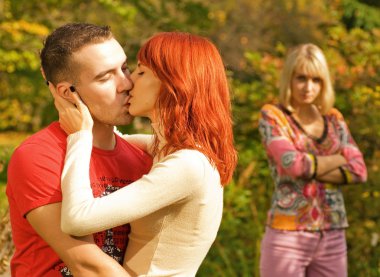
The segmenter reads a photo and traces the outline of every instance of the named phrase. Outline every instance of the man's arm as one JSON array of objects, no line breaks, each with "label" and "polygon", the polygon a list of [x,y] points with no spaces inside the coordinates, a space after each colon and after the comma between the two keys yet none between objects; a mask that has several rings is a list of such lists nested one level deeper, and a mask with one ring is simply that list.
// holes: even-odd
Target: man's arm
[{"label": "man's arm", "polygon": [[86,277],[116,276],[118,277],[129,276],[123,267],[112,258],[103,252],[93,241],[92,235],[85,237],[72,237],[62,232],[60,227],[61,221],[61,203],[54,203],[34,209],[27,214],[26,218],[35,230],[53,249],[67,266],[75,277],[85,276]]}]

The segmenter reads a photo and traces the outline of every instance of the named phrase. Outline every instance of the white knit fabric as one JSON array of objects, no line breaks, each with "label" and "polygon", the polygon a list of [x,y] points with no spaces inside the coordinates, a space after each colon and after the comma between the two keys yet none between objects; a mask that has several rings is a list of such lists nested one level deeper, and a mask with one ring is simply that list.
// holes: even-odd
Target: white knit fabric
[{"label": "white knit fabric", "polygon": [[82,236],[127,223],[131,223],[131,230],[130,239],[125,258],[124,265],[128,272],[140,276],[194,276],[215,238],[221,221],[223,205],[223,190],[218,172],[203,154],[195,150],[183,150],[177,151],[154,163],[150,172],[137,181],[111,194],[101,198],[94,198],[91,190],[89,178],[89,163],[92,147],[92,134],[88,131],[80,131],[68,137],[66,160],[62,176],[62,191],[63,195],[61,227],[63,231],[72,235]]}]

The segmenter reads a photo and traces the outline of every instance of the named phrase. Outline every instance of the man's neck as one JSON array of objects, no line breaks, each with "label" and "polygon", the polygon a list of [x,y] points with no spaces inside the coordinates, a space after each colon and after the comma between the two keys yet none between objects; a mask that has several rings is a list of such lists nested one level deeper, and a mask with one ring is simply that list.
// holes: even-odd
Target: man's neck
[{"label": "man's neck", "polygon": [[94,121],[93,130],[93,146],[105,150],[111,150],[115,149],[116,141],[114,133],[114,126],[101,123]]}]

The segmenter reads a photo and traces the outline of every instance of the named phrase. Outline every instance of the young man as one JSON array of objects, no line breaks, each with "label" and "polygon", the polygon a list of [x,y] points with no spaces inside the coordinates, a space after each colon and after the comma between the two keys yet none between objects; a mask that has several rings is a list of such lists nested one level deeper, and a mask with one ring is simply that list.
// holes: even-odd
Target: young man
[{"label": "young man", "polygon": [[[12,276],[20,277],[81,276],[128,276],[121,265],[127,244],[129,228],[127,225],[100,232],[86,238],[75,238],[62,233],[60,225],[61,199],[60,179],[66,150],[66,134],[60,127],[59,122],[54,122],[46,128],[30,137],[17,148],[12,157],[8,169],[7,195],[9,202],[13,238],[16,250],[11,262]],[[100,197],[110,193],[138,179],[150,170],[151,160],[148,155],[123,140],[114,133],[114,126],[129,124],[133,118],[128,112],[128,92],[133,86],[129,75],[126,56],[121,46],[114,38],[108,27],[101,27],[89,24],[77,23],[62,26],[48,36],[40,55],[43,75],[50,88],[55,90],[57,94],[69,100],[73,97],[72,91],[76,91],[88,107],[94,120],[93,133],[93,146],[90,173],[94,196]]]}]

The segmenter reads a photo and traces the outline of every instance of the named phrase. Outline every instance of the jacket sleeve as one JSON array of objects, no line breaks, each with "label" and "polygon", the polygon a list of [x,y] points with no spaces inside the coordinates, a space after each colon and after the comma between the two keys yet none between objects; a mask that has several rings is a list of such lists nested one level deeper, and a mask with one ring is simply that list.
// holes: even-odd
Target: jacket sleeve
[{"label": "jacket sleeve", "polygon": [[268,158],[272,164],[274,164],[278,172],[278,174],[282,176],[287,175],[295,179],[301,178],[302,179],[310,179],[314,171],[314,161],[315,157],[310,153],[300,151],[295,147],[292,136],[291,138],[292,132],[288,122],[281,110],[272,105],[265,105],[261,111],[259,126],[260,133],[262,137],[262,141],[266,151]]},{"label": "jacket sleeve", "polygon": [[338,110],[334,109],[333,112],[334,119],[337,126],[338,132],[340,138],[341,144],[341,154],[346,158],[347,164],[341,167],[341,171],[344,176],[347,183],[357,183],[366,182],[367,178],[367,171],[363,156],[352,136],[346,123],[342,115]]}]

